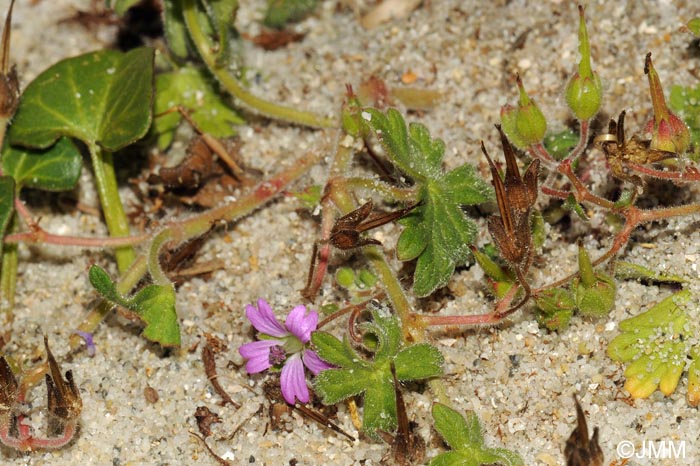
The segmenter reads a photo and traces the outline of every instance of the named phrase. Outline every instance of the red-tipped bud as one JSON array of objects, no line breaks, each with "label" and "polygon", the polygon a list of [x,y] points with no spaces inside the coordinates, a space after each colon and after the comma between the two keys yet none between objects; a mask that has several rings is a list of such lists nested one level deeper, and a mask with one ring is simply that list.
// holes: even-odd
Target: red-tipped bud
[{"label": "red-tipped bud", "polygon": [[651,53],[648,53],[645,61],[645,73],[648,77],[654,115],[654,119],[647,124],[646,130],[652,134],[650,148],[652,149],[682,154],[687,150],[690,144],[690,133],[688,128],[684,122],[667,107],[663,91],[659,77],[653,66],[651,58]]},{"label": "red-tipped bud", "polygon": [[579,5],[579,14],[580,18],[579,33],[579,51],[581,55],[581,60],[578,66],[578,70],[570,79],[566,88],[566,100],[568,105],[577,119],[584,121],[592,118],[598,111],[600,107],[602,98],[602,88],[600,80],[597,73],[592,71],[591,62],[590,46],[584,16],[584,11],[583,7]]}]

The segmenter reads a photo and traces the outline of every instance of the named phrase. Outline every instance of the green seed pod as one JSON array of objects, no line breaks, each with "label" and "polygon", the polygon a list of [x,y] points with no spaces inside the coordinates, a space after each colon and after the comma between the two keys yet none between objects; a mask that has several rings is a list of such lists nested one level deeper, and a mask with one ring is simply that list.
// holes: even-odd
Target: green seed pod
[{"label": "green seed pod", "polygon": [[614,305],[616,292],[616,286],[613,277],[602,272],[598,272],[594,271],[590,258],[582,245],[579,245],[579,276],[572,282],[572,290],[575,296],[576,305],[582,315],[594,317],[601,317],[607,315]]},{"label": "green seed pod", "polygon": [[546,132],[547,125],[545,116],[533,100],[531,100],[525,89],[521,80],[517,76],[517,82],[520,94],[520,98],[517,110],[515,116],[516,131],[522,141],[528,146],[541,143]]},{"label": "green seed pod", "polygon": [[526,141],[521,138],[517,130],[516,121],[517,109],[511,105],[507,104],[501,108],[500,117],[502,129],[512,144],[519,149],[524,150],[529,146]]},{"label": "green seed pod", "polygon": [[582,315],[594,317],[602,317],[608,314],[614,306],[616,293],[616,286],[614,280],[611,276],[601,272],[594,273],[594,282],[592,286],[588,286],[584,284],[583,279],[578,278],[574,280],[572,287],[575,295],[576,306]]},{"label": "green seed pod", "polygon": [[591,77],[582,77],[579,73],[575,73],[568,82],[565,93],[566,101],[573,114],[578,120],[585,121],[591,119],[597,114],[601,104],[602,98],[602,87],[600,79],[597,73],[593,73]]},{"label": "green seed pod", "polygon": [[551,331],[556,331],[564,329],[568,326],[572,317],[575,306],[575,300],[570,290],[559,288],[547,290],[538,294],[535,300],[538,310],[536,318],[539,325],[546,328]]},{"label": "green seed pod", "polygon": [[546,290],[538,294],[535,298],[535,302],[540,311],[541,311],[545,314],[551,314],[559,311],[568,310],[574,310],[576,306],[574,298],[571,292],[568,289],[558,288]]},{"label": "green seed pod", "polygon": [[578,71],[572,76],[567,85],[565,95],[568,106],[577,119],[584,121],[588,120],[597,114],[601,104],[602,96],[602,88],[600,79],[597,73],[592,71],[591,66],[590,46],[584,16],[584,12],[583,7],[579,6],[579,14],[580,18],[579,29],[579,51],[581,55],[581,60],[578,66]]},{"label": "green seed pod", "polygon": [[566,329],[569,325],[573,314],[573,310],[561,310],[551,314],[539,313],[536,314],[536,319],[539,326],[545,328],[550,331],[558,331]]}]

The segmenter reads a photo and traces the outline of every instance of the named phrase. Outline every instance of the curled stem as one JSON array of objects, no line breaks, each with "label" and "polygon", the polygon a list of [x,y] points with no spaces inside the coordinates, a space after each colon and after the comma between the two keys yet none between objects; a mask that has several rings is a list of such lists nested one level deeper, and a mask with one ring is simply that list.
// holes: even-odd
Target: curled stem
[{"label": "curled stem", "polygon": [[317,128],[327,128],[335,126],[335,122],[312,113],[274,104],[249,93],[224,65],[218,63],[214,52],[216,48],[204,30],[198,17],[196,0],[182,0],[182,6],[183,16],[192,41],[202,59],[210,71],[217,79],[225,90],[248,107],[261,114],[268,117]]}]

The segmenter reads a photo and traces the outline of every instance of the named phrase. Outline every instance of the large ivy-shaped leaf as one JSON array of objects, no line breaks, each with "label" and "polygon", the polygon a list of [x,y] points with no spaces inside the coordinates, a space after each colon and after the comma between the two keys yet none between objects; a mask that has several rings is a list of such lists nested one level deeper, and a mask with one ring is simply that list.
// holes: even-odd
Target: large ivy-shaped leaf
[{"label": "large ivy-shaped leaf", "polygon": [[76,186],[80,175],[82,164],[82,157],[80,152],[69,138],[61,138],[58,142],[47,149],[30,149],[8,145],[3,148],[1,161],[3,172],[13,177],[19,189],[24,186],[49,191],[62,191],[71,189]]},{"label": "large ivy-shaped leaf", "polygon": [[[190,111],[193,120],[201,130],[219,138],[229,137],[234,134],[233,125],[243,124],[244,120],[232,109],[221,100],[221,95],[217,90],[213,82],[205,76],[202,70],[194,67],[184,67],[174,71],[159,74],[156,80],[156,90],[155,113],[159,114],[168,110],[176,105],[180,105]],[[155,119],[154,129],[158,135],[158,146],[164,150],[171,143],[174,133],[183,118],[179,112],[173,112]]]},{"label": "large ivy-shaped leaf", "polygon": [[396,109],[389,109],[386,114],[374,109],[365,109],[362,116],[369,126],[376,131],[393,163],[414,180],[418,187],[418,200],[421,204],[399,222],[406,226],[398,241],[397,252],[399,259],[405,261],[417,258],[417,262],[414,280],[414,292],[421,297],[427,296],[439,287],[446,285],[456,266],[465,262],[470,256],[469,245],[473,242],[476,232],[476,224],[462,211],[461,206],[481,203],[493,198],[492,187],[480,177],[472,166],[466,164],[446,173],[443,169],[444,143],[438,139],[432,139],[426,127],[413,122],[408,128],[401,114]]},{"label": "large ivy-shaped leaf", "polygon": [[136,314],[146,325],[143,331],[143,336],[150,340],[165,346],[179,346],[181,341],[179,324],[175,307],[175,291],[172,285],[148,285],[132,296],[128,297],[122,296],[107,273],[100,266],[93,265],[89,271],[89,279],[94,288],[108,301],[114,304],[122,306]]},{"label": "large ivy-shaped leaf", "polygon": [[432,414],[435,421],[435,428],[452,450],[439,455],[430,461],[430,466],[478,466],[486,464],[496,464],[509,466],[524,465],[523,460],[515,453],[503,448],[487,448],[484,444],[484,440],[479,420],[476,414],[470,411],[466,413],[466,418],[456,411],[443,404],[437,403],[433,405]]},{"label": "large ivy-shaped leaf", "polygon": [[47,69],[31,82],[24,92],[9,134],[10,143],[29,147],[44,148],[51,146],[62,136],[74,137],[88,144],[98,144],[108,151],[115,151],[132,143],[144,136],[151,124],[153,92],[153,70],[154,50],[150,48],[138,48],[126,53],[109,50],[102,50],[63,60]]},{"label": "large ivy-shaped leaf", "polygon": [[613,339],[609,344],[607,352],[612,359],[628,364],[624,373],[627,378],[625,388],[635,398],[645,398],[651,395],[657,388],[666,395],[673,393],[688,362],[687,356],[697,351],[695,333],[688,327],[690,323],[685,306],[691,296],[690,291],[684,290],[668,297],[641,314],[621,322],[619,326],[622,333]]},{"label": "large ivy-shaped leaf", "polygon": [[396,397],[391,365],[393,361],[397,379],[402,381],[415,380],[442,375],[443,357],[435,347],[424,343],[401,348],[401,329],[397,318],[380,310],[372,310],[373,322],[363,325],[365,336],[369,335],[376,340],[376,351],[372,360],[366,359],[355,351],[346,339],[342,342],[329,333],[323,332],[313,332],[312,340],[320,357],[339,367],[320,372],[315,381],[315,388],[325,404],[334,404],[352,396],[364,394],[363,430],[375,438],[377,430],[393,431],[397,425]]}]

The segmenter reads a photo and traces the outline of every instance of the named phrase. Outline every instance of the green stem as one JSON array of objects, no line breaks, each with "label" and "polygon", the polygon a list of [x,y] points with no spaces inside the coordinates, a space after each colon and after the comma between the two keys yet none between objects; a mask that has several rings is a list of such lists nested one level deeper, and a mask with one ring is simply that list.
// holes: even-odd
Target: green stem
[{"label": "green stem", "polygon": [[[88,147],[91,157],[99,197],[103,213],[110,235],[114,237],[129,236],[130,232],[128,221],[119,194],[113,163],[112,153],[101,149],[97,144],[91,143]],[[123,273],[129,267],[136,257],[134,249],[129,246],[116,248],[115,253],[119,272]]]},{"label": "green stem", "polygon": [[403,188],[391,185],[379,180],[361,177],[351,177],[337,180],[337,183],[342,184],[350,188],[358,189],[364,189],[375,192],[381,195],[386,199],[393,201],[411,201],[415,202],[417,194],[416,190],[412,188]]},{"label": "green stem", "polygon": [[160,252],[162,248],[168,241],[172,239],[172,230],[167,228],[157,234],[154,238],[150,246],[148,256],[148,270],[155,283],[162,285],[167,285],[171,283],[160,264]]},{"label": "green stem", "polygon": [[309,112],[300,111],[295,109],[274,104],[257,97],[246,90],[224,65],[219,64],[213,51],[216,47],[204,31],[198,19],[196,0],[182,0],[183,17],[191,38],[202,59],[210,71],[217,79],[225,90],[241,102],[264,116],[312,127],[327,128],[337,126],[334,121]]},{"label": "green stem", "polygon": [[[2,248],[2,264],[0,274],[0,297],[2,301],[0,305],[0,313],[5,315],[5,324],[9,324],[13,318],[13,312],[15,300],[18,260],[18,248],[17,244],[5,244],[1,246]],[[15,231],[19,228],[16,216],[11,221],[9,231]]]},{"label": "green stem", "polygon": [[[402,331],[406,340],[420,341],[424,340],[424,332],[419,330],[413,325],[412,312],[412,307],[399,281],[390,267],[382,250],[376,246],[367,246],[362,249],[365,256],[383,285],[392,306],[402,322]],[[352,149],[339,144],[331,169],[331,174],[333,181],[331,195],[334,203],[343,214],[347,214],[356,208],[353,198],[345,185],[341,181],[340,174],[348,170],[353,154]]]}]

